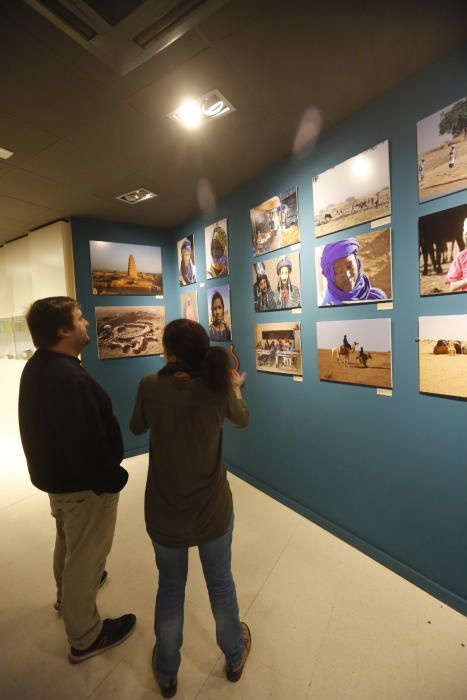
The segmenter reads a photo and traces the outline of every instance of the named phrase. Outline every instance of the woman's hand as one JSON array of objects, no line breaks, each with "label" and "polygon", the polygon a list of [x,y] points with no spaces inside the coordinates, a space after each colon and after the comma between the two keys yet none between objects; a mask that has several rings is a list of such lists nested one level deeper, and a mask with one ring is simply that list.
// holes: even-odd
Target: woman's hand
[{"label": "woman's hand", "polygon": [[241,392],[241,388],[244,384],[246,379],[246,372],[239,373],[236,369],[230,369],[230,376],[232,387],[237,398],[242,398]]}]

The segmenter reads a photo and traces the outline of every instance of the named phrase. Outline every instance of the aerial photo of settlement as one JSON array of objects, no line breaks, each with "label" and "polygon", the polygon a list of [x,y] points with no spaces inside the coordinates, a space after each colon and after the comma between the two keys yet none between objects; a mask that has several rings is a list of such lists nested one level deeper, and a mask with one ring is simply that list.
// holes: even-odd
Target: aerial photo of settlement
[{"label": "aerial photo of settlement", "polygon": [[96,315],[98,350],[99,359],[107,359],[161,354],[163,350],[162,343],[162,335],[165,324],[165,307],[160,306],[154,307],[144,306],[136,307],[96,307]]},{"label": "aerial photo of settlement", "polygon": [[163,282],[161,256],[161,249],[155,246],[126,244],[100,241],[90,241],[90,247],[93,295],[163,295]]}]

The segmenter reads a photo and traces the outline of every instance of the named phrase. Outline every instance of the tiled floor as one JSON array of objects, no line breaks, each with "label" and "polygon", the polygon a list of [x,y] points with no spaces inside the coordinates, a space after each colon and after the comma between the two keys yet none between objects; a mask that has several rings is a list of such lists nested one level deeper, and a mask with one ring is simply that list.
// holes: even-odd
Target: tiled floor
[{"label": "tiled floor", "polygon": [[[195,700],[264,700],[467,700],[467,620],[363,555],[235,477],[230,477],[236,509],[234,568],[242,615],[252,628],[253,649],[242,680],[236,685],[224,681],[222,659],[216,646],[208,600],[196,551],[190,553],[190,572],[186,604],[185,637],[177,698]],[[108,564],[109,582],[99,593],[99,606],[103,616],[116,616],[131,610],[138,615],[137,631],[124,645],[75,667],[66,662],[67,647],[62,623],[53,612],[54,590],[51,567],[54,527],[49,513],[47,496],[31,488],[19,445],[12,436],[1,441],[2,464],[0,498],[0,699],[7,700],[149,700],[158,697],[149,663],[153,643],[152,620],[156,579],[151,546],[144,527],[143,508],[146,456],[126,460],[131,479],[121,497],[116,537]]]}]

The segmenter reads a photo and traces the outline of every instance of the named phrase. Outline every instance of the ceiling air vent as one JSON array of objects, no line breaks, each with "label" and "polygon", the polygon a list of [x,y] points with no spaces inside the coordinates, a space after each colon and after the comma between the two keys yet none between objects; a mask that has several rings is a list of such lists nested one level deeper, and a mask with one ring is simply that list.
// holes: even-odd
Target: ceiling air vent
[{"label": "ceiling air vent", "polygon": [[132,205],[140,203],[147,200],[158,196],[158,195],[145,188],[139,188],[132,191],[118,196],[115,198],[127,204]]},{"label": "ceiling air vent", "polygon": [[107,0],[25,0],[26,3],[100,60],[118,71],[121,75],[125,75],[148,60],[187,33],[228,2],[230,0],[166,0],[162,2],[154,0],[120,0],[114,3]]}]

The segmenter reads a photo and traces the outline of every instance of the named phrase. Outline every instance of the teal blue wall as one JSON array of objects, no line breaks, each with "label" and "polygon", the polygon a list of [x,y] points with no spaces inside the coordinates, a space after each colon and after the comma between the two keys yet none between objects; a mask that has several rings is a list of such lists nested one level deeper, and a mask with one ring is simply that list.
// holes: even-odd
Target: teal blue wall
[{"label": "teal blue wall", "polygon": [[[147,227],[113,223],[89,219],[71,218],[76,287],[76,295],[83,308],[83,312],[90,324],[89,331],[91,341],[82,354],[83,364],[95,379],[103,386],[110,396],[123,433],[127,457],[147,450],[148,441],[147,436],[133,436],[128,427],[137,386],[141,378],[145,375],[159,370],[162,365],[160,356],[153,356],[106,360],[98,360],[97,353],[95,306],[162,305],[166,306],[166,317],[170,319],[178,313],[178,300],[174,292],[177,282],[175,271],[176,265],[176,253],[173,248],[171,236],[166,232]],[[161,247],[164,289],[164,299],[143,296],[139,297],[93,296],[92,292],[89,245],[89,240],[96,240],[147,245],[155,245]]]},{"label": "teal blue wall", "polygon": [[[467,402],[418,393],[418,316],[467,313],[467,294],[420,299],[418,287],[418,216],[467,202],[467,191],[418,205],[416,163],[416,121],[467,95],[467,52],[465,48],[406,82],[321,138],[312,153],[300,159],[290,158],[276,165],[219,202],[214,216],[194,218],[173,233],[173,242],[190,233],[195,233],[198,278],[205,281],[204,226],[227,216],[229,227],[233,338],[248,376],[245,394],[251,409],[251,425],[245,432],[226,428],[225,457],[232,471],[387,565],[461,611],[467,614],[467,464],[462,440],[467,422]],[[385,313],[373,306],[317,309],[315,284],[312,176],[386,139],[390,139],[392,207],[394,310]],[[298,185],[301,230],[302,316],[285,311],[255,315],[252,298],[250,208],[293,185]],[[318,380],[315,321],[391,317],[392,323],[394,395],[390,398],[377,396],[374,388],[323,382]],[[304,383],[292,382],[292,378],[255,372],[253,324],[278,320],[302,320]],[[207,281],[205,288],[199,288],[200,321],[207,327],[206,289],[216,281]],[[370,230],[368,224],[348,230],[353,234]],[[302,85],[312,101],[312,86]],[[340,234],[332,234],[324,242],[336,240]]]}]

